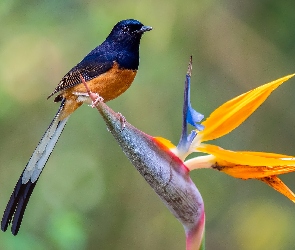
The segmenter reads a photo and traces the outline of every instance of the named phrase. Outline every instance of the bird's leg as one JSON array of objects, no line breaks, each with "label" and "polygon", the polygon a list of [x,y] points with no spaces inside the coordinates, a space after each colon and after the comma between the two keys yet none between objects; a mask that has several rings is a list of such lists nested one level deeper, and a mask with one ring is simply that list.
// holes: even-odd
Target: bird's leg
[{"label": "bird's leg", "polygon": [[96,107],[97,103],[102,102],[105,100],[97,93],[95,93],[91,92],[85,80],[81,74],[80,73],[80,78],[86,89],[88,96],[91,98],[92,102],[91,107],[94,108]]}]

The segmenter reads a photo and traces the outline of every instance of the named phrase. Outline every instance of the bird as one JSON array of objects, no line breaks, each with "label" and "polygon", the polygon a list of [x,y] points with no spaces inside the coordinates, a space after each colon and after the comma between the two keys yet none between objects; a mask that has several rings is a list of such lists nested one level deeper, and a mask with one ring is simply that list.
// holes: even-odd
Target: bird
[{"label": "bird", "polygon": [[1,230],[5,232],[11,222],[11,233],[16,236],[19,231],[27,204],[43,169],[59,138],[71,114],[84,103],[92,102],[83,83],[84,79],[91,92],[98,94],[106,102],[116,98],[127,90],[132,83],[136,75],[139,64],[139,48],[142,35],[147,31],[152,30],[152,27],[143,25],[141,22],[133,19],[127,19],[119,22],[115,25],[105,40],[88,54],[62,78],[60,82],[47,99],[57,94],[53,102],[60,102],[60,107],[36,148],[21,175],[8,202],[1,221]]}]

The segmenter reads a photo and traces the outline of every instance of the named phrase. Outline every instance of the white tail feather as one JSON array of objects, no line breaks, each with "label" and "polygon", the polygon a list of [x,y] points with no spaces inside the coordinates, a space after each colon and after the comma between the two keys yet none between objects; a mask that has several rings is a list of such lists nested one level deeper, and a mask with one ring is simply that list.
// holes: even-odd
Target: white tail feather
[{"label": "white tail feather", "polygon": [[59,120],[59,116],[62,111],[64,107],[65,100],[63,100],[59,109],[53,120],[41,139],[38,145],[32,155],[22,175],[22,184],[26,184],[30,180],[33,184],[37,180],[40,175],[58,140],[64,128],[69,117],[67,117],[63,120]]}]

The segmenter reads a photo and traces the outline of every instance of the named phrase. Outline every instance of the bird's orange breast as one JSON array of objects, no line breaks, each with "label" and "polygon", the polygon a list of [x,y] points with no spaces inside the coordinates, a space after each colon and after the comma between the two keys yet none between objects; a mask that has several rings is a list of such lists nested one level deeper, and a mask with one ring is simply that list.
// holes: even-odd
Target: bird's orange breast
[{"label": "bird's orange breast", "polygon": [[[137,72],[136,70],[120,69],[117,63],[115,61],[113,68],[106,72],[91,80],[86,82],[91,92],[99,94],[104,100],[106,102],[116,98],[123,93],[129,88],[133,81],[135,77]],[[71,88],[64,90],[61,94],[66,100],[64,109],[61,119],[67,116],[80,106],[83,104],[78,99],[79,94],[87,94],[85,86],[81,83]]]},{"label": "bird's orange breast", "polygon": [[[109,101],[119,96],[129,88],[133,81],[135,77],[137,72],[134,70],[120,69],[116,61],[113,68],[108,71],[89,81],[86,82],[91,92],[99,94],[103,98],[105,102]],[[63,95],[66,99],[74,93],[87,93],[84,84],[79,84],[75,86],[64,91]]]}]

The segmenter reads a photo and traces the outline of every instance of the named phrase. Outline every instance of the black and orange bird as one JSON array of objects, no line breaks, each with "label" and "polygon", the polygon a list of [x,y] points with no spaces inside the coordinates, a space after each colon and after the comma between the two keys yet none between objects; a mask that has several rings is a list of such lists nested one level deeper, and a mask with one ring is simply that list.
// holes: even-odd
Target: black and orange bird
[{"label": "black and orange bird", "polygon": [[85,102],[91,102],[86,90],[80,77],[84,78],[91,92],[96,93],[106,101],[112,100],[120,95],[128,89],[132,83],[136,75],[139,64],[139,47],[141,38],[144,32],[152,30],[150,26],[145,26],[140,22],[133,19],[127,19],[119,22],[115,25],[105,41],[94,49],[80,62],[65,75],[55,89],[48,97],[49,98],[56,94],[54,102],[61,102],[59,109],[53,120],[44,134],[21,175],[16,185],[4,212],[1,224],[1,230],[6,231],[12,220],[12,225],[11,230],[13,235],[17,234],[19,230],[28,201],[44,167],[62,132],[70,115],[80,106]]}]

